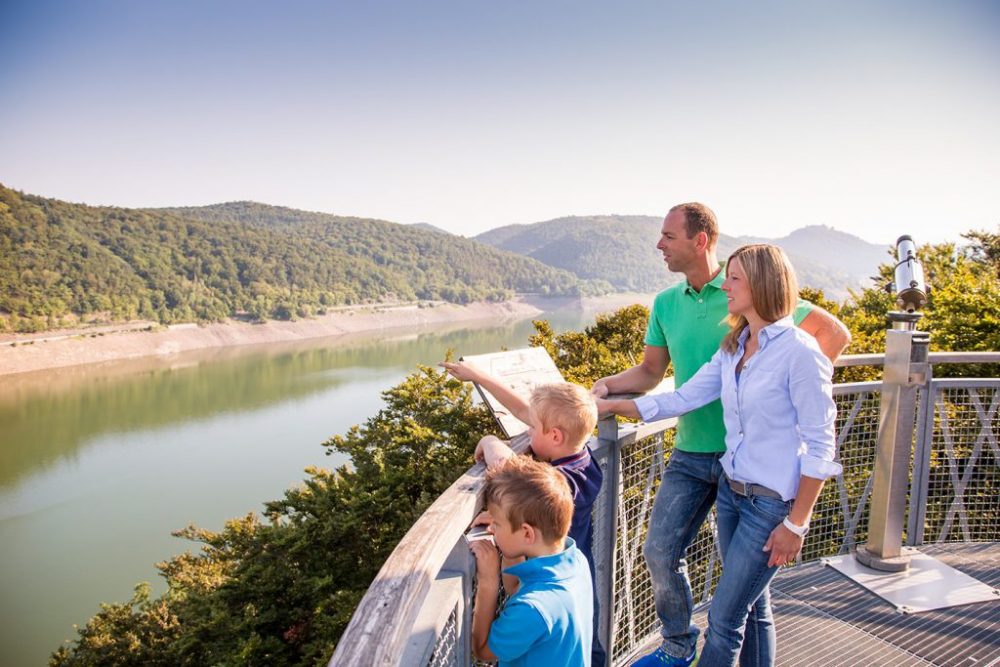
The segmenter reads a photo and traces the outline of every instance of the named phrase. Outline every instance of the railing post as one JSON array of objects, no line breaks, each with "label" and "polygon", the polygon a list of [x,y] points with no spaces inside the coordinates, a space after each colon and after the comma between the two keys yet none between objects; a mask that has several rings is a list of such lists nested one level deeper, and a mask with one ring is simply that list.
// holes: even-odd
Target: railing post
[{"label": "railing post", "polygon": [[907,491],[909,484],[910,460],[914,439],[914,423],[917,389],[929,374],[927,359],[929,334],[911,329],[920,315],[907,313],[890,313],[896,324],[910,325],[906,330],[891,329],[886,332],[886,349],[875,465],[869,519],[868,542],[856,552],[857,559],[866,566],[885,571],[902,571],[909,567],[909,555],[903,551],[902,540]]},{"label": "railing post", "polygon": [[916,433],[912,479],[910,485],[910,495],[906,545],[914,547],[923,545],[930,469],[930,462],[933,439],[936,395],[935,385],[933,381],[933,367],[928,363],[928,371],[923,386],[917,414]]},{"label": "railing post", "polygon": [[[605,495],[605,502],[600,505],[603,514],[600,518],[602,531],[593,533],[594,542],[596,586],[600,612],[598,628],[599,638],[607,654],[607,665],[614,665],[614,660],[612,640],[614,615],[615,593],[616,550],[618,530],[618,513],[622,492],[621,463],[621,450],[619,444],[619,425],[614,415],[609,415],[598,422],[598,438],[601,446],[606,452],[603,486],[601,493]],[[605,557],[597,560],[596,553],[603,553]],[[597,548],[598,539],[602,542],[600,552]]]}]

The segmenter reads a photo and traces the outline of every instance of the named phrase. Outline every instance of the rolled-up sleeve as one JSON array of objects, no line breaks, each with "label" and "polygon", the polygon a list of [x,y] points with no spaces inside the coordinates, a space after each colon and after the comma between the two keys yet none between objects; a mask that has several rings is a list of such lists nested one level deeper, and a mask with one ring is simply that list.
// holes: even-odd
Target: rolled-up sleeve
[{"label": "rolled-up sleeve", "polygon": [[699,369],[697,373],[674,392],[645,396],[635,399],[635,405],[643,421],[648,422],[679,416],[703,406],[719,398],[721,393],[722,352],[719,351]]},{"label": "rolled-up sleeve", "polygon": [[835,420],[836,416],[836,407],[832,397],[832,365],[816,346],[799,346],[792,353],[789,381],[790,399],[796,412],[799,435],[807,450],[800,458],[800,475],[823,480],[842,473],[842,466],[834,460],[836,456]]}]

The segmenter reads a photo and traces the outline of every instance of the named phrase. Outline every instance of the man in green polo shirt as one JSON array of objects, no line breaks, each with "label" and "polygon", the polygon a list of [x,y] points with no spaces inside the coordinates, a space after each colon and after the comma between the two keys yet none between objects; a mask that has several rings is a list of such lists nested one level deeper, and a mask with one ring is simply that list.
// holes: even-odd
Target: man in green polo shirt
[{"label": "man in green polo shirt", "polygon": [[[693,662],[699,629],[692,624],[693,598],[688,578],[685,555],[715,500],[717,484],[721,474],[720,458],[725,449],[725,432],[719,400],[679,418],[674,448],[654,502],[643,553],[652,579],[655,607],[661,624],[662,644],[656,651],[633,664],[643,667],[685,667]],[[670,271],[684,273],[685,280],[659,293],[654,301],[646,334],[644,358],[640,364],[621,373],[598,380],[591,391],[597,396],[650,391],[662,380],[669,362],[673,361],[675,385],[680,388],[714,355],[729,328],[727,298],[721,287],[725,274],[716,254],[718,227],[715,214],[701,203],[686,203],[673,207],[665,217],[658,246]],[[813,335],[824,353],[833,361],[851,340],[848,330],[836,318],[820,308],[801,300],[793,315],[796,325]],[[753,633],[769,631],[771,619],[758,616],[756,606],[749,616],[743,645],[745,653],[757,644]]]}]

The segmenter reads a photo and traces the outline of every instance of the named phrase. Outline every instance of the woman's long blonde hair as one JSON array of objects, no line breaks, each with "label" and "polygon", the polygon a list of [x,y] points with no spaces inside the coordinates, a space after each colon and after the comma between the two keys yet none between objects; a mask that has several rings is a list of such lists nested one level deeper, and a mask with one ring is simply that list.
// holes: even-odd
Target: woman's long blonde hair
[{"label": "woman's long blonde hair", "polygon": [[[745,274],[754,310],[764,321],[773,322],[792,313],[798,301],[798,282],[793,268],[788,258],[781,248],[770,244],[750,244],[738,248],[727,260],[727,276],[732,260],[738,259]],[[728,321],[732,327],[720,345],[725,352],[734,353],[738,348],[738,340],[742,331],[749,323],[744,316],[729,315]]]}]

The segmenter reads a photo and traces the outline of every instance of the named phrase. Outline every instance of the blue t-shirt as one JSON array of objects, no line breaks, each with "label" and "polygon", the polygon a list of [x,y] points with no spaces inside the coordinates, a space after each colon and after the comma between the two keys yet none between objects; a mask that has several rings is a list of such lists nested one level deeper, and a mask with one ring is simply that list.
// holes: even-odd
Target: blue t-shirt
[{"label": "blue t-shirt", "polygon": [[590,572],[594,573],[594,560],[592,556],[592,515],[593,505],[599,493],[603,479],[603,472],[593,457],[589,446],[585,445],[580,451],[572,455],[551,461],[551,463],[568,481],[573,496],[574,510],[568,535],[573,540],[590,564]]},{"label": "blue t-shirt", "polygon": [[511,596],[491,626],[488,639],[489,648],[499,660],[499,667],[573,667],[590,667],[593,620],[593,596],[590,573],[586,559],[571,538],[566,538],[564,550],[558,554],[530,559],[505,569],[505,573],[518,577],[520,584],[516,593]]}]

